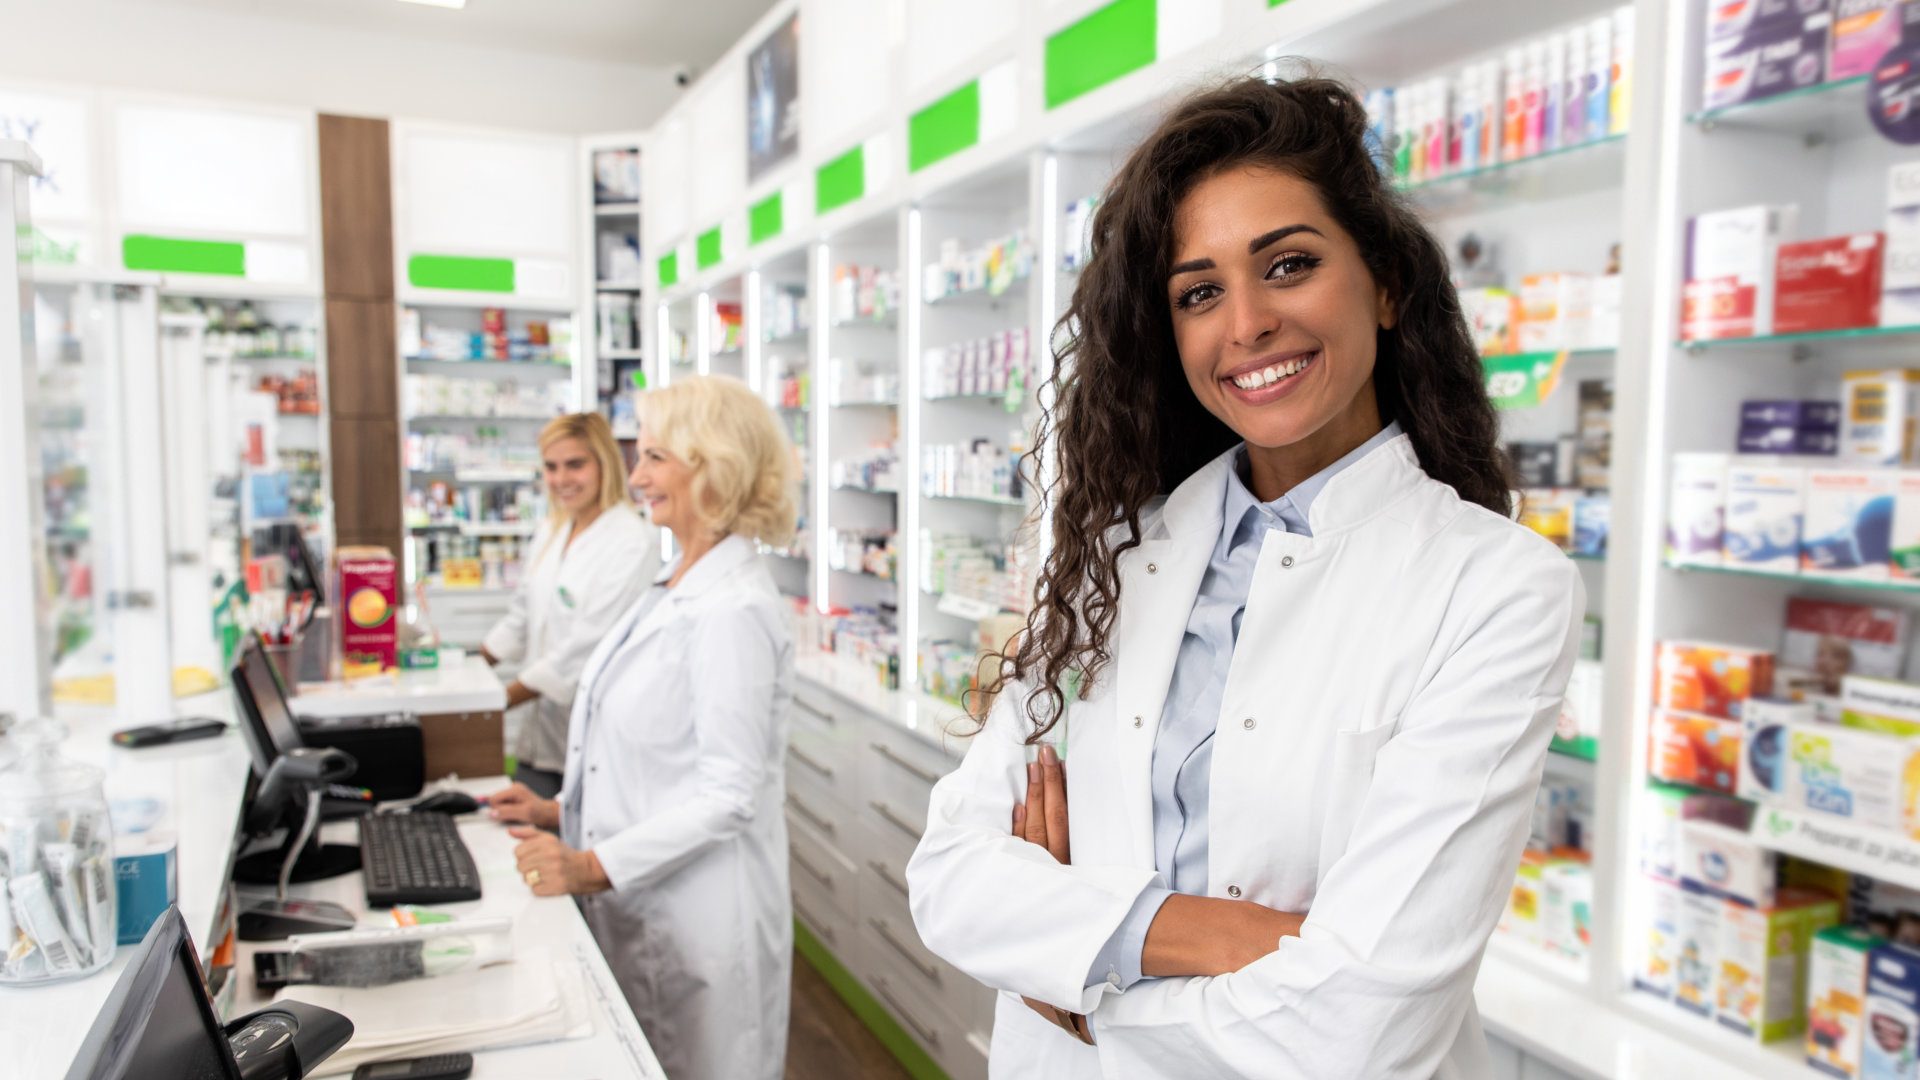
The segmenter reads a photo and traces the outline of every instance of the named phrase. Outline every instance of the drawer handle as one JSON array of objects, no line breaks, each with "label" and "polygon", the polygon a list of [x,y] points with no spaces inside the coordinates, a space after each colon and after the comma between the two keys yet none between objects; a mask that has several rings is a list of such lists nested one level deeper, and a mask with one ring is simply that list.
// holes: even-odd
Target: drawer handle
[{"label": "drawer handle", "polygon": [[824,711],[797,696],[793,699],[796,706],[829,724],[837,724],[837,719],[832,713]]},{"label": "drawer handle", "polygon": [[924,769],[901,757],[884,744],[878,741],[870,743],[871,749],[885,759],[911,774],[923,780],[930,785],[936,783],[941,779],[940,775]]},{"label": "drawer handle", "polygon": [[877,801],[871,801],[870,806],[878,815],[888,822],[914,838],[917,842],[923,839],[923,832],[898,816],[884,803]]},{"label": "drawer handle", "polygon": [[869,924],[891,947],[926,977],[931,982],[939,987],[941,981],[938,970],[922,961],[905,945],[891,933],[889,925],[884,919],[869,917]]},{"label": "drawer handle", "polygon": [[891,991],[884,976],[875,975],[875,988],[888,1005],[903,1019],[923,1041],[935,1047],[941,1045],[937,1032],[924,1026],[897,999]]},{"label": "drawer handle", "polygon": [[909,896],[909,889],[906,883],[892,874],[885,864],[876,859],[870,859],[867,864],[883,881],[895,889],[903,896]]},{"label": "drawer handle", "polygon": [[787,805],[816,827],[829,834],[838,834],[834,824],[809,807],[796,797],[789,795]]},{"label": "drawer handle", "polygon": [[796,850],[790,849],[790,858],[804,870],[823,884],[831,891],[834,887],[834,883],[831,877],[810,862]]},{"label": "drawer handle", "polygon": [[836,943],[836,936],[833,930],[814,916],[796,901],[792,904],[794,910],[813,930],[824,938],[830,944]]},{"label": "drawer handle", "polygon": [[832,780],[834,776],[833,768],[819,761],[795,747],[789,746],[787,751],[788,755],[827,779]]}]

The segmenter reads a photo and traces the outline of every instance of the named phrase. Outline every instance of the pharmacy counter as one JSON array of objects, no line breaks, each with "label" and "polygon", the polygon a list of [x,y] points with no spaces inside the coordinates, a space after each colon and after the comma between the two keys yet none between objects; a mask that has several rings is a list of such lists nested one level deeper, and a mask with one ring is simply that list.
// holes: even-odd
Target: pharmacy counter
[{"label": "pharmacy counter", "polygon": [[[568,897],[534,897],[516,869],[513,851],[517,844],[505,827],[478,813],[460,819],[460,835],[475,859],[481,878],[481,900],[435,906],[458,920],[511,918],[515,963],[552,962],[570,1007],[590,1033],[578,1037],[474,1051],[474,1078],[573,1077],[606,1080],[664,1080],[664,1075],[575,903]],[[290,887],[293,898],[335,901],[360,914],[361,928],[390,928],[395,925],[387,910],[367,910],[360,872]],[[255,950],[284,948],[284,944],[239,942],[236,950],[234,1016],[266,1005],[272,997],[257,990],[251,975]],[[446,1008],[479,976],[499,969],[483,969],[405,986],[431,987],[437,1008]],[[356,843],[357,824],[339,821],[323,827],[322,840],[337,843]],[[478,797],[507,786],[506,777],[461,780],[456,787]],[[461,1004],[453,1011],[478,1013],[497,1002],[476,1002],[471,1006]],[[322,1064],[316,1076],[340,1072],[333,1064]],[[390,1023],[390,1018],[360,1018],[361,1024]]]},{"label": "pharmacy counter", "polygon": [[504,715],[507,700],[504,684],[480,656],[451,647],[442,649],[438,668],[391,672],[356,680],[301,684],[289,705],[301,718],[334,719],[371,714],[403,712],[416,715],[422,728],[427,780],[450,776],[492,776],[502,772],[505,754]]},{"label": "pharmacy counter", "polygon": [[[149,831],[171,832],[177,840],[178,903],[202,960],[224,934],[219,930],[251,757],[237,727],[232,725],[233,697],[226,688],[174,703],[178,716],[207,716],[229,721],[227,731],[215,738],[136,750],[121,749],[109,741],[113,731],[159,718],[118,716],[112,707],[62,707],[56,714],[70,729],[62,755],[105,769],[104,790],[119,819],[142,814],[155,818]],[[126,963],[131,946],[121,946],[112,965],[88,977],[32,987],[0,987],[0,1047],[6,1051],[0,1074],[39,1078],[61,1077]]]}]

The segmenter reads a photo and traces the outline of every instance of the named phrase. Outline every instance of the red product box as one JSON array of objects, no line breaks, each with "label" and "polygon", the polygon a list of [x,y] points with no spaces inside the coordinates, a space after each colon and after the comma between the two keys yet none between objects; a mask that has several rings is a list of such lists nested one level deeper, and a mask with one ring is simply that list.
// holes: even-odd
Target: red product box
[{"label": "red product box", "polygon": [[1682,337],[1688,341],[1753,336],[1755,332],[1758,288],[1751,284],[1742,284],[1735,276],[1686,281],[1683,286]]},{"label": "red product box", "polygon": [[1885,240],[1882,233],[1865,233],[1780,245],[1777,255],[1774,334],[1789,334],[1879,326]]},{"label": "red product box", "polygon": [[349,678],[380,673],[397,665],[397,570],[392,553],[382,546],[342,547],[336,555],[337,575],[335,593],[344,676]]},{"label": "red product box", "polygon": [[1655,706],[1662,709],[1697,713],[1738,721],[1746,698],[1767,696],[1772,692],[1774,653],[1763,650],[1701,642],[1669,641],[1657,645]]},{"label": "red product box", "polygon": [[1655,778],[1728,794],[1735,793],[1742,745],[1741,725],[1738,721],[1700,714],[1656,709],[1652,715],[1649,733],[1649,773]]}]

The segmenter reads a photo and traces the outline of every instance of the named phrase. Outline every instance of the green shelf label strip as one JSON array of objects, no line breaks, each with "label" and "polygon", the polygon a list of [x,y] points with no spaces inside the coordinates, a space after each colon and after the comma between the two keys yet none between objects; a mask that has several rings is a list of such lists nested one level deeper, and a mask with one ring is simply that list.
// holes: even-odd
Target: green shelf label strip
[{"label": "green shelf label strip", "polygon": [[1045,45],[1044,72],[1045,107],[1049,110],[1152,64],[1157,59],[1157,0],[1115,0],[1049,36]]},{"label": "green shelf label strip", "polygon": [[722,257],[721,232],[719,227],[715,226],[698,236],[696,243],[696,268],[703,270],[718,264]]},{"label": "green shelf label strip", "polygon": [[914,172],[977,144],[980,138],[980,105],[979,82],[976,78],[911,115],[909,120],[908,143],[909,172]]},{"label": "green shelf label strip", "polygon": [[240,242],[198,240],[131,234],[122,238],[123,265],[129,270],[188,273],[245,277],[245,245]]},{"label": "green shelf label strip", "polygon": [[666,288],[677,284],[679,278],[677,256],[677,251],[661,257],[658,261],[658,275],[660,287]]},{"label": "green shelf label strip", "polygon": [[749,211],[749,247],[778,236],[783,231],[784,223],[782,192],[776,192],[765,199],[753,205]]},{"label": "green shelf label strip", "polygon": [[858,146],[820,166],[816,171],[815,184],[815,213],[820,215],[856,201],[865,195],[865,170],[864,147]]},{"label": "green shelf label strip", "polygon": [[435,255],[414,255],[409,258],[407,266],[408,281],[413,287],[503,293],[515,292],[515,267],[512,259]]}]

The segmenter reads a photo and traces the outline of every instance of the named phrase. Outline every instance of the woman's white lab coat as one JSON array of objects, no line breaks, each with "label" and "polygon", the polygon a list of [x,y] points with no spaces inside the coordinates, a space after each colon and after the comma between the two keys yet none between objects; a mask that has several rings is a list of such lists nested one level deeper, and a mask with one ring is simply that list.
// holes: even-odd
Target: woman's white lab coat
[{"label": "woman's white lab coat", "polygon": [[780,1080],[787,1042],[792,936],[783,768],[793,684],[793,651],[784,602],[749,540],[730,536],[690,567],[683,579],[648,608],[644,599],[617,622],[588,663],[575,700],[562,793],[563,836],[571,846],[594,851],[614,888],[581,899],[582,911],[670,1080]]},{"label": "woman's white lab coat", "polygon": [[[1052,737],[1066,743],[1072,866],[1008,834],[1012,806],[1025,795],[1025,720],[1005,692],[959,768],[934,787],[926,833],[907,871],[916,926],[931,949],[1000,994],[989,1066],[992,1077],[1121,1078],[1251,1077],[1376,1080],[1486,1077],[1492,1069],[1472,998],[1481,953],[1509,894],[1552,730],[1575,655],[1585,599],[1575,567],[1547,542],[1426,477],[1403,435],[1334,476],[1310,507],[1311,536],[1270,531],[1261,550],[1221,706],[1210,776],[1208,893],[1308,915],[1299,937],[1230,976],[1144,979],[1123,992],[1083,985],[1095,958],[1143,888],[1155,880],[1149,764],[1175,657],[1218,532],[1230,453],[1199,470],[1142,521],[1142,545],[1123,554],[1114,657],[1087,700],[1074,703]],[[1096,1046],[1084,1046],[1021,1005],[1019,994],[1088,1014]]]},{"label": "woman's white lab coat", "polygon": [[519,707],[519,733],[512,749],[518,761],[531,767],[557,772],[564,764],[568,718],[583,667],[611,624],[632,605],[660,566],[658,530],[629,506],[608,507],[568,545],[571,521],[542,521],[526,550],[528,562],[507,614],[486,634],[483,644],[500,661],[526,661],[517,678],[540,697]]}]

